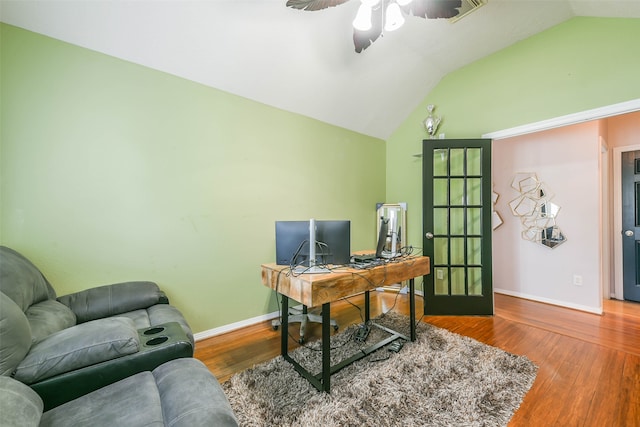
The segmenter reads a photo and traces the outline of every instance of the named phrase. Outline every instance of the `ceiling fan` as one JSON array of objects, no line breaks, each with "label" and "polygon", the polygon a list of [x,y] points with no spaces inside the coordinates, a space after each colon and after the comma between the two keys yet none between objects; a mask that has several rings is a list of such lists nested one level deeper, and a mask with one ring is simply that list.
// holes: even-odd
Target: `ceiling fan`
[{"label": "ceiling fan", "polygon": [[[361,4],[353,22],[354,30],[353,37],[355,50],[358,54],[368,47],[382,35],[384,31],[392,31],[400,27],[404,22],[404,15],[411,15],[427,19],[452,18],[460,13],[459,9],[462,5],[462,0],[361,0]],[[350,0],[287,0],[286,6],[296,9],[310,11],[315,11],[337,6]]]}]

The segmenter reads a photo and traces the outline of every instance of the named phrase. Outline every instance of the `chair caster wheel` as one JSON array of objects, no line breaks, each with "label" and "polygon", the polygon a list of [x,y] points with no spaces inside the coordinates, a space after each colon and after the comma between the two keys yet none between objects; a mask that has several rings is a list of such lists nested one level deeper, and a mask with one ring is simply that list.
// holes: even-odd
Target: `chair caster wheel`
[{"label": "chair caster wheel", "polygon": [[304,344],[305,340],[302,336],[300,339],[299,337],[298,343],[300,344]]},{"label": "chair caster wheel", "polygon": [[279,329],[278,325],[273,325],[272,328],[275,332],[276,331]]},{"label": "chair caster wheel", "polygon": [[340,326],[337,325],[333,326],[334,331],[338,331],[339,327]]}]

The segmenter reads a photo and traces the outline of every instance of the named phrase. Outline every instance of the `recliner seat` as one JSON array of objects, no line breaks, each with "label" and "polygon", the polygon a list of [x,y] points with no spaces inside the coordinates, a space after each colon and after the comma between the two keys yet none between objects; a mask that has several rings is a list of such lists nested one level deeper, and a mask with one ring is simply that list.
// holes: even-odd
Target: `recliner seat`
[{"label": "recliner seat", "polygon": [[39,396],[27,386],[9,377],[0,376],[0,413],[2,417],[1,425],[8,427],[59,427],[76,426],[80,427],[153,426],[191,427],[196,426],[237,427],[238,422],[220,385],[202,362],[192,358],[184,358],[165,363],[151,372],[142,372],[78,398],[43,413],[43,403]]}]

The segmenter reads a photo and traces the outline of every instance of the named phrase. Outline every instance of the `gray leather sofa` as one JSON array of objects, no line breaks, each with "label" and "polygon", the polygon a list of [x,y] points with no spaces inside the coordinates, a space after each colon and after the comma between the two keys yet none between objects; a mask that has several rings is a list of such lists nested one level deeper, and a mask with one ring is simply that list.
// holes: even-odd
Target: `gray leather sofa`
[{"label": "gray leather sofa", "polygon": [[177,427],[191,427],[212,426],[217,427],[238,426],[236,418],[218,382],[201,362],[192,358],[182,358],[165,363],[151,372],[142,372],[83,396],[43,413],[43,403],[39,396],[27,386],[7,376],[0,376],[0,425],[8,427],[29,427],[33,426],[62,427],[168,426]]},{"label": "gray leather sofa", "polygon": [[10,376],[34,389],[43,400],[45,411],[93,391],[140,372],[152,370],[170,360],[193,356],[193,336],[188,324],[179,310],[169,304],[166,296],[153,282],[129,282],[103,286],[59,297],[44,275],[26,258],[10,248],[0,246],[0,375]]}]

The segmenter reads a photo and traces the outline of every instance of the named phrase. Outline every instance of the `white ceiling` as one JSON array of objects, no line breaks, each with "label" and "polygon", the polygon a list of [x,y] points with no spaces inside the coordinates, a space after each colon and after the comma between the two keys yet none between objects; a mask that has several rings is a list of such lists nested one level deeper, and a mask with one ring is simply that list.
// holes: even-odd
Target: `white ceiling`
[{"label": "white ceiling", "polygon": [[411,16],[399,30],[385,34],[360,54],[354,52],[351,23],[361,2],[353,0],[337,7],[311,12],[285,8],[286,0],[217,0],[199,1],[177,0],[0,0],[0,21],[185,78],[282,109],[300,114],[371,136],[386,139],[421,102],[445,74],[575,16],[624,17],[640,18],[640,0],[489,0],[487,4],[455,23],[444,20],[428,20]]}]

